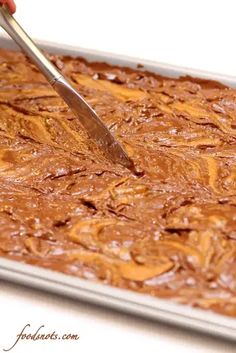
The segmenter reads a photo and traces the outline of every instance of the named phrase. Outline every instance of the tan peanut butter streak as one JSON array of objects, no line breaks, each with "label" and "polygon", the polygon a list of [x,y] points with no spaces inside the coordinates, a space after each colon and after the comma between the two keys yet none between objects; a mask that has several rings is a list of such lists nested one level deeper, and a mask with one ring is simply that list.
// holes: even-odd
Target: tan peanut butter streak
[{"label": "tan peanut butter streak", "polygon": [[93,107],[118,139],[126,148],[140,173],[135,176],[125,168],[111,164],[102,157],[82,131],[77,120],[37,70],[22,54],[0,50],[0,256],[62,272],[87,279],[160,297],[236,317],[236,91],[213,81],[204,81],[188,77],[170,79],[151,73],[99,63],[88,63],[84,59],[59,56],[50,56],[52,60]]}]

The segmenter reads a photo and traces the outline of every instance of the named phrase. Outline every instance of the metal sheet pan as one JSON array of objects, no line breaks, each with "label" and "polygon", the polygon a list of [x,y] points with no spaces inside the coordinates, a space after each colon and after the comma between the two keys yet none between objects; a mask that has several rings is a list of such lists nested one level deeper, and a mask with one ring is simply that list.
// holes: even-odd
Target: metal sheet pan
[{"label": "metal sheet pan", "polygon": [[[194,330],[232,340],[236,342],[236,320],[231,318],[188,306],[177,304],[168,300],[164,300],[126,290],[120,289],[67,275],[57,272],[7,259],[0,257],[0,278],[9,281],[38,289],[100,305],[133,314],[178,326]],[[236,87],[236,77],[215,74],[184,68],[137,59],[125,57],[107,53],[102,53],[95,51],[67,46],[61,44],[42,42],[38,42],[42,48],[52,53],[56,53],[75,56],[81,56],[92,61],[104,61],[108,63],[136,68],[138,63],[144,65],[143,69],[159,73],[166,76],[173,77],[178,77],[182,75],[190,75],[194,77],[217,80],[232,87]],[[17,49],[13,42],[7,37],[0,36],[0,48]]]}]

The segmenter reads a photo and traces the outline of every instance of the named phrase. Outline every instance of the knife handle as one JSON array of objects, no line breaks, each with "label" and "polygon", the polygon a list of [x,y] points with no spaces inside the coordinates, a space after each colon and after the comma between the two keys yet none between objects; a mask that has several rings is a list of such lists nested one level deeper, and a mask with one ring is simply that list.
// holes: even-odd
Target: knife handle
[{"label": "knife handle", "polygon": [[55,67],[45,56],[32,40],[29,37],[26,33],[10,13],[6,6],[2,5],[0,8],[0,25],[10,36],[19,46],[23,51],[32,61],[44,74],[48,80],[51,84],[60,79],[62,75]]}]

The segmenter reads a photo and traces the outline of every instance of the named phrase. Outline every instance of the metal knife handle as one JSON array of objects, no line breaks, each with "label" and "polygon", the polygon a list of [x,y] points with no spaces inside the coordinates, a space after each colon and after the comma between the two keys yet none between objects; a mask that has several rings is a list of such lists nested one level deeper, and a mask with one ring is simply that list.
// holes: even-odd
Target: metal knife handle
[{"label": "metal knife handle", "polygon": [[38,48],[32,40],[28,36],[22,28],[14,18],[9,12],[6,6],[2,5],[4,6],[0,6],[0,26],[4,28],[4,29],[17,43],[21,48],[28,56],[32,61],[44,74],[50,83],[53,84],[53,82],[58,80],[62,75],[55,67],[45,56]]},{"label": "metal knife handle", "polygon": [[120,144],[114,137],[106,126],[89,105],[62,75],[37,47],[10,13],[6,7],[0,5],[0,24],[5,30],[29,57],[33,62],[45,76],[53,87],[77,116],[81,124],[89,134],[103,150],[108,157],[114,162],[118,163],[135,172],[134,164]]}]

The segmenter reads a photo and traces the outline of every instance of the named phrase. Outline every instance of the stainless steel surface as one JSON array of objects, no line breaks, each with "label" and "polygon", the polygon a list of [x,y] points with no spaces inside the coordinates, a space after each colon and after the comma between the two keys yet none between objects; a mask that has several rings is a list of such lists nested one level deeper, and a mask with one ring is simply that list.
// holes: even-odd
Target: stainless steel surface
[{"label": "stainless steel surface", "polygon": [[58,92],[59,95],[63,97],[65,101],[74,113],[74,114],[78,116],[81,123],[86,129],[90,136],[95,140],[111,159],[114,162],[122,165],[129,169],[134,170],[134,166],[132,160],[128,156],[121,146],[119,142],[113,137],[109,130],[101,121],[96,114],[78,93],[62,76],[60,79],[55,81],[53,84],[54,89]]},{"label": "stainless steel surface", "polygon": [[96,113],[83,98],[60,73],[49,60],[48,60],[9,12],[6,6],[0,6],[0,24],[4,29],[20,47],[29,57],[45,76],[56,91],[64,100],[78,118],[81,124],[87,132],[90,138],[96,141],[96,142],[105,153],[105,155],[111,159],[114,163],[118,163],[130,169],[134,169],[133,163],[119,142],[114,137],[106,126],[99,118]]},{"label": "stainless steel surface", "polygon": [[[209,334],[236,342],[236,321],[235,319],[194,308],[183,305],[176,304],[169,300],[165,300],[112,287],[77,278],[72,276],[33,266],[6,259],[0,257],[0,278],[12,282],[46,291],[96,304],[151,319],[168,323],[181,327]],[[186,74],[204,78],[217,80],[236,88],[236,78],[228,76],[214,74],[162,64],[131,58],[127,58],[112,54],[100,53],[95,51],[72,47],[54,43],[41,42],[40,47],[52,53],[64,54],[75,56],[82,56],[88,60],[101,61],[105,61],[111,64],[134,67],[139,63],[144,65],[144,70],[148,70],[168,76],[173,76],[175,77]],[[7,38],[0,37],[0,47],[11,49],[17,49],[12,41]]]},{"label": "stainless steel surface", "polygon": [[226,317],[209,312],[174,303],[170,301],[160,299],[126,290],[120,289],[67,275],[41,268],[16,262],[11,260],[0,258],[0,278],[30,287],[42,289],[50,292],[85,301],[122,311],[180,326],[188,329],[192,329],[232,340],[236,342],[236,320]]},{"label": "stainless steel surface", "polygon": [[7,7],[0,5],[0,25],[10,36],[29,57],[40,70],[48,80],[52,84],[56,79],[60,79],[61,74],[49,60],[45,56],[26,33],[14,18],[8,11]]}]

